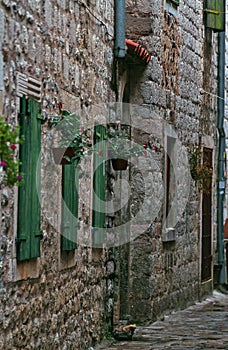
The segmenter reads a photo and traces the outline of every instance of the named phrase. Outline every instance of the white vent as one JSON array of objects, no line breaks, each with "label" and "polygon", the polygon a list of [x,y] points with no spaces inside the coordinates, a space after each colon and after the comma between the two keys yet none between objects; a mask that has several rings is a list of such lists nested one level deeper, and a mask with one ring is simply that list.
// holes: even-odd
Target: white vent
[{"label": "white vent", "polygon": [[41,100],[41,82],[38,80],[21,73],[18,72],[17,75],[17,83],[16,81],[17,86],[16,91],[16,95],[19,97],[26,96],[31,97],[39,101]]}]

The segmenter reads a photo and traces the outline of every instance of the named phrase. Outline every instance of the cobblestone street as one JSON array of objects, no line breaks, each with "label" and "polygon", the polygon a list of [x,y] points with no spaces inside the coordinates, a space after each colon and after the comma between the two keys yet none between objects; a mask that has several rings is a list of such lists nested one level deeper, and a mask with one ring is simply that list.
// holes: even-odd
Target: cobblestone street
[{"label": "cobblestone street", "polygon": [[215,291],[213,296],[182,311],[175,312],[169,316],[165,316],[163,321],[157,321],[150,326],[137,328],[132,341],[122,341],[116,342],[109,347],[100,347],[97,349],[122,350],[128,349],[135,350],[154,350],[179,349],[183,350],[188,349],[196,350],[201,349],[221,349],[228,350],[228,296]]}]

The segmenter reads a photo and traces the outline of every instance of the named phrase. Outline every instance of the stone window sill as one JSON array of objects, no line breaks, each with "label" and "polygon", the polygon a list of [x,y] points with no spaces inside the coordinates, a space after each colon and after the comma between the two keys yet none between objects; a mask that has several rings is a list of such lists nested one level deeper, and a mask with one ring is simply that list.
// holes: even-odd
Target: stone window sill
[{"label": "stone window sill", "polygon": [[176,228],[174,228],[168,227],[170,228],[166,228],[166,229],[162,234],[162,242],[171,242],[176,240],[175,229]]}]

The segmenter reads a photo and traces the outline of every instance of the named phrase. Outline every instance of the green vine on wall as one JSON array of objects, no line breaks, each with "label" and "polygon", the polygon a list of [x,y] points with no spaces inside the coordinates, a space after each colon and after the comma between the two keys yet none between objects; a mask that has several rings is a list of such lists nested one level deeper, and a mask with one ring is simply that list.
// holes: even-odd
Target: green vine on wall
[{"label": "green vine on wall", "polygon": [[23,176],[19,172],[19,168],[20,162],[16,157],[16,153],[18,149],[18,145],[23,142],[23,138],[19,138],[20,132],[19,126],[13,128],[8,124],[7,124],[2,116],[0,116],[0,188],[5,186],[11,187],[15,185],[21,186],[23,182]]}]

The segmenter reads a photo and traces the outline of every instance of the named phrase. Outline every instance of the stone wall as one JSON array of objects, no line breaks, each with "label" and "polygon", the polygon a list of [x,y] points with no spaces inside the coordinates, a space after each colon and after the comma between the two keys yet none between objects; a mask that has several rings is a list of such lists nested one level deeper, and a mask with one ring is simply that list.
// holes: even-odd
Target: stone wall
[{"label": "stone wall", "polygon": [[[228,25],[227,20],[227,16],[226,18],[226,52],[225,59],[226,63],[225,70],[225,96],[226,100],[225,107],[225,115],[224,124],[226,139],[226,154],[228,154],[228,118],[227,99],[227,95],[228,83],[227,85],[228,79],[228,73],[227,64],[228,60],[227,51],[227,44],[228,40],[227,35],[227,29]],[[227,185],[226,187],[226,198],[224,204],[224,218],[227,218],[228,216],[228,200]],[[226,8],[228,8],[228,4],[226,4]]]},{"label": "stone wall", "polygon": [[[158,1],[127,1],[127,37],[144,46],[152,57],[150,63],[143,69],[131,63],[128,67],[128,79],[130,83],[130,103],[140,103],[148,112],[140,119],[140,130],[149,131],[148,125],[154,125],[152,136],[157,133],[162,147],[155,157],[157,174],[148,166],[148,174],[143,173],[141,182],[146,190],[140,194],[140,181],[136,181],[131,173],[132,188],[133,192],[131,207],[139,207],[143,200],[147,201],[148,209],[152,213],[154,203],[158,203],[160,199],[159,185],[165,186],[166,179],[166,153],[169,153],[165,138],[166,130],[171,128],[176,136],[178,158],[176,168],[183,169],[176,173],[176,193],[174,213],[175,240],[169,240],[165,233],[165,211],[166,201],[165,187],[162,196],[162,205],[155,219],[144,233],[132,240],[130,247],[122,247],[119,251],[120,257],[125,257],[128,250],[128,263],[119,267],[119,277],[117,283],[117,290],[125,289],[126,299],[117,299],[116,303],[120,302],[119,318],[126,318],[126,314],[133,322],[149,322],[174,309],[182,308],[200,298],[211,290],[211,280],[209,288],[201,287],[201,227],[202,213],[200,208],[201,198],[200,192],[189,173],[187,147],[195,143],[200,144],[200,134],[204,140],[210,137],[210,147],[215,148],[216,127],[214,122],[216,117],[216,98],[202,91],[216,93],[217,82],[216,77],[217,63],[216,59],[217,35],[203,26],[203,2],[180,1],[180,5],[170,13],[166,9],[164,2]],[[216,222],[216,215],[212,207],[212,221]],[[161,134],[159,134],[157,124],[160,120]],[[216,187],[213,181],[213,192]]]},{"label": "stone wall", "polygon": [[44,121],[42,128],[42,157],[41,226],[44,236],[41,242],[41,257],[25,262],[17,262],[15,245],[17,213],[17,189],[2,188],[1,193],[1,233],[0,270],[1,282],[0,286],[1,302],[0,324],[1,332],[0,349],[16,349],[87,349],[103,336],[104,324],[104,298],[106,287],[105,252],[91,248],[91,177],[86,177],[86,171],[90,171],[90,160],[83,166],[84,172],[79,185],[79,210],[80,226],[78,232],[79,247],[74,252],[60,252],[61,184],[61,166],[55,165],[50,151],[56,131],[49,123],[53,115],[59,115],[63,108],[82,116],[83,122],[88,122],[92,105],[110,102],[115,98],[110,86],[112,70],[113,28],[113,1],[102,0],[98,1],[51,0],[39,1],[15,1],[3,0],[0,6],[0,74],[1,112],[9,123],[14,125],[18,122],[19,102],[19,86],[17,80],[17,72],[41,82],[40,99]]},{"label": "stone wall", "polygon": [[93,263],[86,256],[86,252],[80,250],[76,265],[69,269],[58,271],[57,268],[51,270],[48,263],[46,267],[41,264],[41,274],[38,278],[24,280],[16,283],[8,284],[1,288],[1,338],[0,349],[87,349],[102,337],[102,320],[104,312],[103,295],[105,286],[103,281],[104,271],[99,267],[105,263],[101,260],[98,265]]},{"label": "stone wall", "polygon": [[[3,0],[0,7],[0,108],[7,120],[14,126],[18,121],[18,94],[17,71],[42,83],[41,96],[44,123],[42,127],[42,158],[41,225],[44,236],[41,242],[41,257],[27,262],[17,263],[15,245],[17,210],[17,190],[4,188],[1,192],[1,240],[0,263],[1,283],[0,287],[1,303],[0,321],[2,337],[0,345],[1,349],[87,349],[103,336],[106,322],[109,326],[108,330],[122,318],[129,318],[136,322],[149,322],[158,318],[165,312],[182,307],[198,299],[203,293],[200,276],[200,226],[201,220],[200,193],[195,183],[189,176],[187,146],[204,138],[212,148],[215,131],[213,122],[216,116],[215,100],[199,91],[216,91],[216,35],[205,31],[203,24],[203,5],[201,1],[180,2],[178,9],[172,15],[164,9],[164,1],[157,0],[152,2],[148,0],[126,1],[126,37],[140,44],[147,49],[152,58],[147,67],[128,60],[113,65],[113,11],[114,1],[33,0],[16,2]],[[103,250],[91,248],[91,175],[91,161],[82,164],[83,174],[79,187],[79,212],[78,249],[69,253],[60,252],[61,167],[54,165],[50,149],[56,136],[55,129],[50,127],[50,120],[64,108],[80,114],[84,122],[92,123],[92,109],[95,104],[114,102],[116,97],[110,87],[111,80],[120,100],[137,106],[128,121],[140,130],[138,137],[140,142],[151,144],[152,157],[150,161],[140,157],[130,165],[126,173],[116,174],[109,166],[110,199],[115,194],[114,202],[129,195],[130,200],[123,210],[110,216],[110,227],[115,224],[110,236],[117,247],[110,249],[107,255]],[[175,141],[175,165],[178,170],[176,174],[176,191],[171,190],[171,198],[175,204],[170,220],[174,226],[167,227],[165,222],[167,198],[165,194],[166,182],[167,154],[170,150],[167,135]],[[142,206],[144,211],[138,222],[134,222],[115,237],[115,226],[134,218]],[[137,228],[145,218],[148,226],[143,232]],[[175,228],[175,239],[170,239],[173,230],[166,232],[167,228]],[[124,181],[121,189],[120,180],[128,181],[129,188]],[[125,86],[128,90],[128,97],[124,96]]]}]

